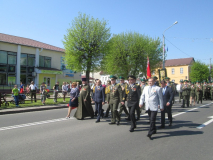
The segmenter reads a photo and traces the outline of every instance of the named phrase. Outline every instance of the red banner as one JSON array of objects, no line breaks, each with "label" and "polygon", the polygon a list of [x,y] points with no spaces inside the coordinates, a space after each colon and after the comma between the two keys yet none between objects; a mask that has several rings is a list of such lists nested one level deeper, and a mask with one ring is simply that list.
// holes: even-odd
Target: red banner
[{"label": "red banner", "polygon": [[149,57],[147,55],[147,79],[151,78],[151,72],[150,68]]}]

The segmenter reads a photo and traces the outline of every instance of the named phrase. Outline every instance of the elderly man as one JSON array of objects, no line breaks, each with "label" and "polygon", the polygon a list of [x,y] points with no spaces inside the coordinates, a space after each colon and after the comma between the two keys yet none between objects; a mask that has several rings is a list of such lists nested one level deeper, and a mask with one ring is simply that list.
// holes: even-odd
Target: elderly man
[{"label": "elderly man", "polygon": [[155,83],[154,78],[150,78],[148,81],[148,86],[145,87],[141,96],[140,99],[139,107],[143,107],[144,101],[146,105],[145,106],[147,111],[150,116],[150,128],[147,137],[149,137],[151,141],[152,140],[151,136],[156,133],[156,127],[155,123],[158,110],[158,106],[160,106],[160,110],[163,111],[164,107],[163,106],[163,102],[162,89],[154,84]]}]

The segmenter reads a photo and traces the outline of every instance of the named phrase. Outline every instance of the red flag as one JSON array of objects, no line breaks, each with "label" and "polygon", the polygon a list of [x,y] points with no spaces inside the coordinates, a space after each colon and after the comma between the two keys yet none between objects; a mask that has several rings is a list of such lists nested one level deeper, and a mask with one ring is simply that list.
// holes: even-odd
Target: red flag
[{"label": "red flag", "polygon": [[149,57],[147,55],[147,79],[151,78],[151,72],[150,68]]}]

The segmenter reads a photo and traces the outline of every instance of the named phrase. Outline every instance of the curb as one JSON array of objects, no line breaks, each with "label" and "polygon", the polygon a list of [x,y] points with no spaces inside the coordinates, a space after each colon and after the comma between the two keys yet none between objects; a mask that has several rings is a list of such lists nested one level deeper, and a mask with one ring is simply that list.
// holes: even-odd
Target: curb
[{"label": "curb", "polygon": [[62,105],[58,104],[60,105],[52,106],[42,106],[30,107],[20,108],[6,109],[0,110],[0,115],[8,114],[21,113],[28,112],[39,111],[46,110],[59,109],[66,108],[68,107],[63,104]]}]

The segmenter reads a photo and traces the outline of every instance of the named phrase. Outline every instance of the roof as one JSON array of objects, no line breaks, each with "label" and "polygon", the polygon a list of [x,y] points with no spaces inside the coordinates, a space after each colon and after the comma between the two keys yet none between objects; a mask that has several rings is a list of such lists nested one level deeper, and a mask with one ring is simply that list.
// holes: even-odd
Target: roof
[{"label": "roof", "polygon": [[33,47],[46,49],[49,50],[57,51],[61,52],[65,52],[65,50],[61,48],[57,47],[44,43],[34,40],[27,38],[19,37],[11,35],[0,33],[0,42],[4,42],[9,43],[21,45]]},{"label": "roof", "polygon": [[190,65],[191,65],[192,62],[194,62],[194,58],[192,57],[188,58],[175,59],[165,60],[165,67],[174,66]]}]

